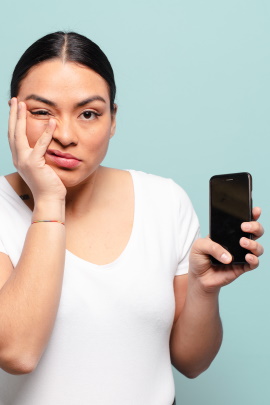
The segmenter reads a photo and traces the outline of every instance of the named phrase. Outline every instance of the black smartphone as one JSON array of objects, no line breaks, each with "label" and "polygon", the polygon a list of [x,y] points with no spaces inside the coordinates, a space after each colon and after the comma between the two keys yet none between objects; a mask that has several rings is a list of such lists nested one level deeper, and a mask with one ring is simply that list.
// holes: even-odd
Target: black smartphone
[{"label": "black smartphone", "polygon": [[[239,241],[242,236],[252,239],[252,234],[245,233],[241,229],[241,223],[251,221],[252,219],[252,176],[246,172],[242,173],[238,173],[218,175],[211,177],[210,182],[210,238],[221,245],[230,252],[233,258],[232,264],[246,264],[245,257],[248,251],[240,246]],[[221,264],[216,258],[211,257],[212,264]]]}]

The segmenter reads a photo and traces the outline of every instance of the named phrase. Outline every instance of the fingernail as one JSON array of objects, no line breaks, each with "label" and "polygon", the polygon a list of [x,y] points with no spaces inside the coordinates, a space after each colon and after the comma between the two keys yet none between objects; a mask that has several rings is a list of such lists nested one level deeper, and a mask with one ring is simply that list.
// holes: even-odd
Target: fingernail
[{"label": "fingernail", "polygon": [[224,253],[221,255],[221,261],[223,262],[224,261],[228,261],[229,259],[229,258],[228,254]]},{"label": "fingernail", "polygon": [[247,240],[248,239],[242,239],[242,246],[243,246],[247,247],[249,243]]},{"label": "fingernail", "polygon": [[251,230],[251,226],[250,223],[243,223],[243,226],[246,231],[247,231]]}]

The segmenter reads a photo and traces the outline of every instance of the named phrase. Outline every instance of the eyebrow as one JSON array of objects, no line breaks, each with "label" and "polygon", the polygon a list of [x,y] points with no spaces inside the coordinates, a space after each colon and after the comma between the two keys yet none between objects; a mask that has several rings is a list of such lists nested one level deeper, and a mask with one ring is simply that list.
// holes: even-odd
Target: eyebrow
[{"label": "eyebrow", "polygon": [[[52,101],[34,94],[31,94],[24,99],[27,100],[33,100],[38,101],[53,107],[57,107],[57,105],[56,103]],[[80,103],[75,104],[75,107],[81,107],[87,104],[97,100],[106,103],[105,99],[102,97],[98,95],[96,95],[91,97],[90,97],[79,102]]]},{"label": "eyebrow", "polygon": [[33,94],[30,95],[25,98],[25,100],[33,100],[38,101],[53,107],[56,107],[56,103],[53,102],[37,95]]},{"label": "eyebrow", "polygon": [[105,99],[103,97],[96,95],[92,97],[90,97],[76,104],[76,107],[81,107],[87,104],[97,100],[106,103]]}]

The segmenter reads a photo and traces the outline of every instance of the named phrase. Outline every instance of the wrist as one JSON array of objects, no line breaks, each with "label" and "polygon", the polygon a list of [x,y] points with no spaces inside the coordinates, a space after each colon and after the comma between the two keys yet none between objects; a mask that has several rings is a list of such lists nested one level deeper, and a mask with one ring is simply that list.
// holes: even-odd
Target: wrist
[{"label": "wrist", "polygon": [[193,293],[195,294],[203,297],[207,299],[214,299],[218,300],[219,293],[221,287],[219,286],[214,285],[214,284],[208,281],[206,277],[198,276],[195,275],[191,272],[189,272],[188,279],[188,287],[193,295]]},{"label": "wrist", "polygon": [[43,200],[39,201],[35,201],[35,204],[32,217],[32,221],[48,220],[52,220],[64,222],[65,220],[65,200]]}]

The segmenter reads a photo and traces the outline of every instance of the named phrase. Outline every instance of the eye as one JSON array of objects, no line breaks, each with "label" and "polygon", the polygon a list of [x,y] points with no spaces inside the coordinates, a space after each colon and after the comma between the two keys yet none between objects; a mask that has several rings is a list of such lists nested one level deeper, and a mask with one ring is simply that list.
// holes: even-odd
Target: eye
[{"label": "eye", "polygon": [[35,116],[42,119],[48,119],[49,115],[52,115],[46,110],[36,110],[34,111],[29,111],[31,115]]},{"label": "eye", "polygon": [[79,117],[83,120],[94,120],[96,117],[102,115],[96,112],[94,112],[90,110],[86,110],[80,114]]}]

